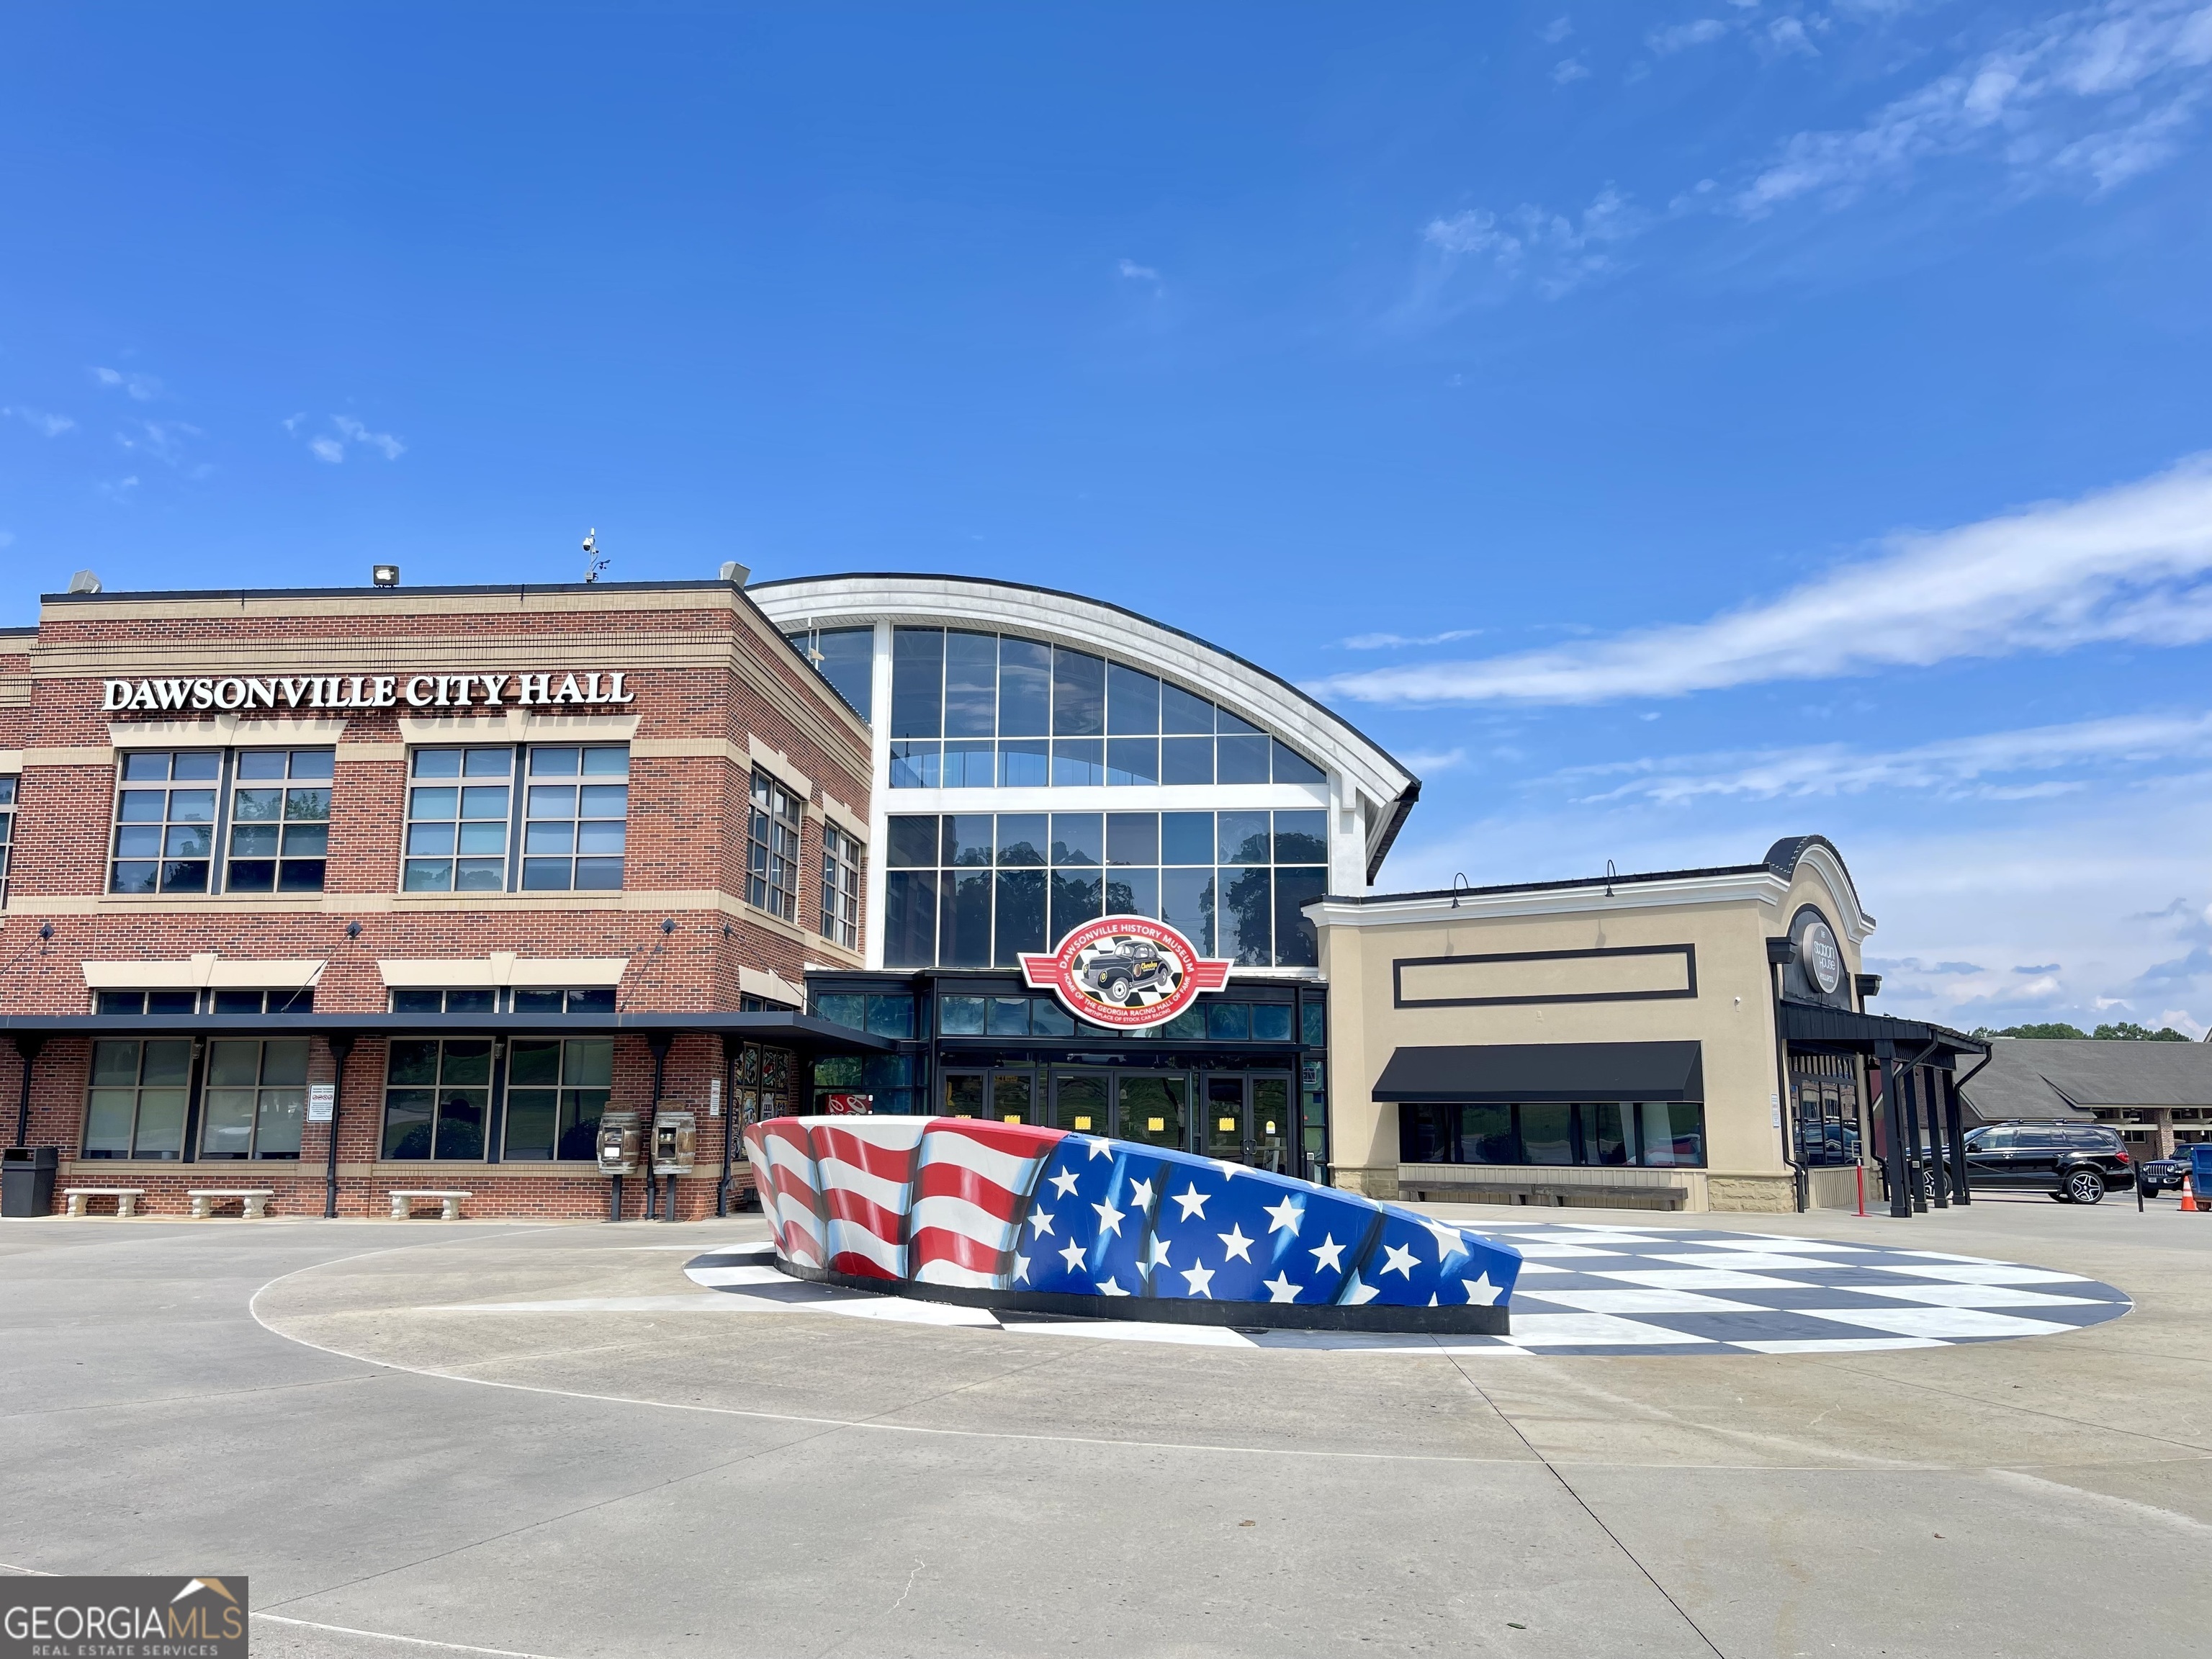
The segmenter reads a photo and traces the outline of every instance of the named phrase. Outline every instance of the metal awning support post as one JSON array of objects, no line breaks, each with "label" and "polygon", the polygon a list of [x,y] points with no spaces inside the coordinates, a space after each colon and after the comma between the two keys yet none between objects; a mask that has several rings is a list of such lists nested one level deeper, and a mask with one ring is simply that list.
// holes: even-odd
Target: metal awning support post
[{"label": "metal awning support post", "polygon": [[726,1037],[721,1040],[724,1092],[723,1142],[720,1175],[716,1191],[715,1215],[720,1219],[728,1214],[734,1144],[742,1129],[740,1097],[738,1086],[742,1046]]},{"label": "metal awning support post", "polygon": [[[647,1042],[653,1062],[651,1102],[641,1151],[647,1177],[644,1219],[649,1221],[655,1219],[655,1187],[653,1172],[658,1114],[663,1091],[665,1061],[672,1039],[670,1033],[659,1031],[648,1034]],[[667,1198],[668,1218],[672,1220],[675,1198],[674,1179],[671,1176]]]},{"label": "metal awning support post", "polygon": [[339,1034],[325,1038],[334,1061],[331,1112],[328,1130],[329,1139],[326,1164],[325,1218],[335,1218],[337,1212],[337,1159],[338,1137],[346,1063],[356,1040],[350,1034]]},{"label": "metal awning support post", "polygon": [[18,1147],[26,1146],[32,1094],[33,1069],[36,1057],[43,1046],[43,1038],[33,1036],[17,1035],[11,1040],[22,1066],[18,1115],[14,1144]]},{"label": "metal awning support post", "polygon": [[1948,1209],[1952,1174],[1948,1167],[1949,1146],[1942,1114],[1942,1073],[1933,1068],[1923,1068],[1922,1073],[1931,1182],[1929,1200],[1933,1208]]},{"label": "metal awning support post", "polygon": [[1955,1177],[1954,1200],[1960,1206],[1971,1204],[1972,1200],[1964,1134],[1963,1109],[1954,1073],[1945,1073],[1942,1076],[1945,1102],[1946,1124]]},{"label": "metal awning support post", "polygon": [[1908,1140],[1908,1169],[1911,1208],[1913,1214],[1926,1213],[1928,1207],[1925,1183],[1922,1177],[1923,1139],[1919,1105],[1921,1066],[1917,1059],[1905,1071],[1900,1080],[1904,1087],[1901,1097]]},{"label": "metal awning support post", "polygon": [[1884,1160],[1889,1193],[1890,1215],[1896,1218],[1909,1218],[1911,1213],[1905,1161],[1904,1136],[1898,1103],[1898,1068],[1893,1042],[1879,1038],[1875,1044],[1881,1087],[1874,1105],[1881,1111],[1885,1140]]}]

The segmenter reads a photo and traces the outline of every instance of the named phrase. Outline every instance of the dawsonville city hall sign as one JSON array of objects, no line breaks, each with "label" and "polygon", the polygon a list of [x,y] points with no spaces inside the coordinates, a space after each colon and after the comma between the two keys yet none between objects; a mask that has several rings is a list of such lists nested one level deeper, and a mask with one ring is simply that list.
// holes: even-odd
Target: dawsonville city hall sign
[{"label": "dawsonville city hall sign", "polygon": [[632,704],[636,694],[624,687],[628,672],[552,672],[404,674],[296,677],[104,679],[101,709],[107,713],[384,708],[404,704],[412,708],[596,707]]}]

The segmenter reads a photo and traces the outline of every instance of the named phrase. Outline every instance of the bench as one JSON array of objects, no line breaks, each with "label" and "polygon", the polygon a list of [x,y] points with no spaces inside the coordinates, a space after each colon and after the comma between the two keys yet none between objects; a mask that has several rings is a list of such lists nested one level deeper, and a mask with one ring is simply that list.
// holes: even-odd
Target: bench
[{"label": "bench", "polygon": [[113,1197],[117,1201],[116,1215],[122,1219],[134,1217],[136,1202],[145,1195],[146,1189],[112,1188],[72,1188],[64,1189],[67,1215],[82,1218],[88,1214],[88,1200],[93,1197]]},{"label": "bench", "polygon": [[392,1189],[390,1194],[392,1219],[411,1219],[414,1203],[418,1200],[436,1200],[441,1204],[441,1219],[451,1221],[460,1219],[460,1202],[473,1196],[472,1192],[459,1190]]},{"label": "bench", "polygon": [[1682,1186],[1620,1183],[1522,1182],[1486,1178],[1473,1180],[1401,1177],[1401,1196],[1419,1202],[1433,1199],[1443,1201],[1510,1204],[1564,1207],[1578,1201],[1587,1205],[1615,1207],[1682,1209],[1687,1197]]},{"label": "bench", "polygon": [[212,1206],[216,1201],[234,1199],[242,1200],[245,1218],[260,1218],[266,1215],[268,1206],[276,1195],[275,1189],[187,1189],[191,1215],[196,1218],[207,1218],[212,1214]]}]

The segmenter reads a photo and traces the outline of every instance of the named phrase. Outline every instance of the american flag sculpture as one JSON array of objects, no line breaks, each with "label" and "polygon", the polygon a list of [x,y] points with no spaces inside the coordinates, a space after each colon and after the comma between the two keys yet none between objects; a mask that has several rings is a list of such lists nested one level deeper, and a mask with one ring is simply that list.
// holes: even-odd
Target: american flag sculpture
[{"label": "american flag sculpture", "polygon": [[1048,1128],[969,1119],[851,1116],[769,1119],[744,1132],[782,1268],[797,1275],[975,1305],[1192,1322],[1503,1334],[1521,1255],[1509,1246],[1391,1204],[1189,1153]]}]

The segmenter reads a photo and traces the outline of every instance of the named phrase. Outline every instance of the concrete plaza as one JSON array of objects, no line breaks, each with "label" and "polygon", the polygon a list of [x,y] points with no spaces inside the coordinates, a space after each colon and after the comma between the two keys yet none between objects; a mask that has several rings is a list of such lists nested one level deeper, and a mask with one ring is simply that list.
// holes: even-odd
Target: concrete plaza
[{"label": "concrete plaza", "polygon": [[[18,1571],[246,1573],[262,1652],[362,1659],[489,1650],[553,1659],[714,1655],[1341,1654],[2053,1656],[2203,1653],[2212,1626],[2212,1219],[2118,1196],[2094,1210],[2012,1198],[1901,1222],[1835,1214],[1734,1218],[1571,1212],[1644,1231],[1693,1224],[1984,1256],[2087,1274],[2136,1298],[2129,1316],[2078,1332],[1945,1348],[1838,1354],[1564,1358],[1267,1351],[1047,1337],[792,1313],[726,1315],[682,1273],[691,1255],[766,1237],[758,1218],[672,1225],[36,1220],[0,1224],[0,1562]],[[557,1311],[457,1311],[489,1301],[591,1304]]]}]

